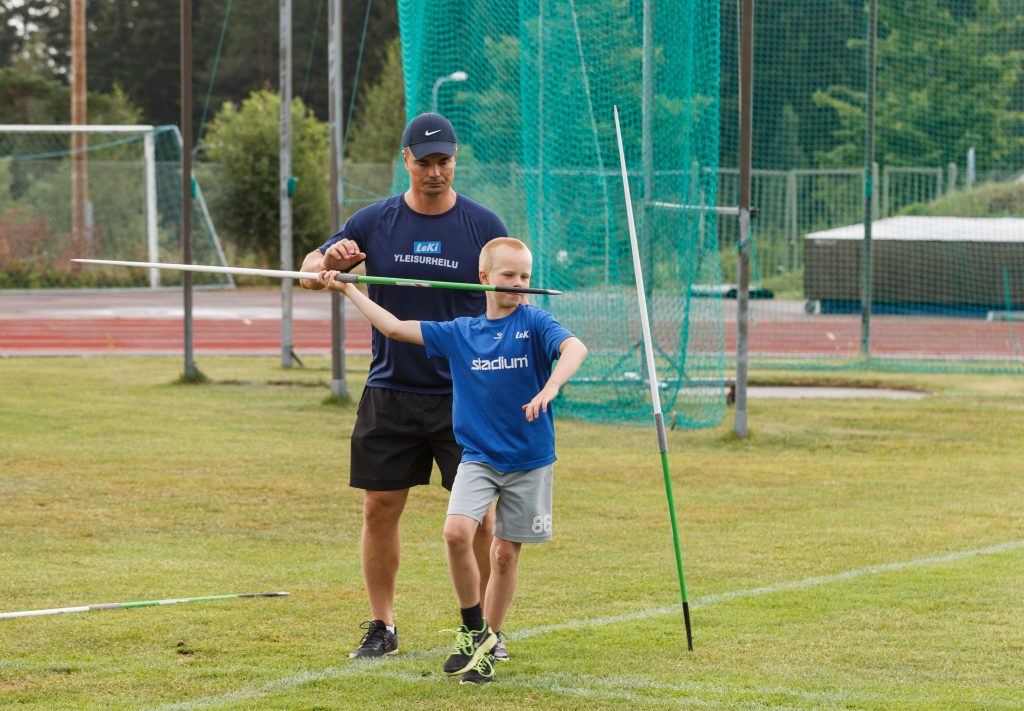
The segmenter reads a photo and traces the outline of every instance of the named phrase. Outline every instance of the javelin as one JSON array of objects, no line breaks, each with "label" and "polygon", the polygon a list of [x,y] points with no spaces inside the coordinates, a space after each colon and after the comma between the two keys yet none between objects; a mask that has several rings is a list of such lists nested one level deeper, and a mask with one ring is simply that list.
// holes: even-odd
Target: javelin
[{"label": "javelin", "polygon": [[198,597],[132,602],[98,604],[82,606],[0,613],[0,619],[73,613],[103,610],[157,606],[191,602],[239,598],[269,597],[288,596],[289,592],[266,592],[264,593],[254,593],[219,595]]},{"label": "javelin", "polygon": [[[90,259],[72,259],[71,262],[196,272],[259,276],[286,279],[297,279],[318,280],[318,272],[309,272],[216,266]],[[382,285],[426,287],[478,291],[487,291],[534,294],[561,295],[561,291],[537,288],[501,286],[475,283],[436,281],[356,275],[348,273],[339,273],[334,280],[345,283],[360,283]]]},{"label": "javelin", "polygon": [[693,650],[691,626],[673,497],[667,453],[667,440],[661,408],[644,287],[633,213],[624,151],[617,107],[613,106],[614,117],[628,222],[636,285],[653,408],[672,530],[675,549],[675,555],[681,594],[688,649]]}]

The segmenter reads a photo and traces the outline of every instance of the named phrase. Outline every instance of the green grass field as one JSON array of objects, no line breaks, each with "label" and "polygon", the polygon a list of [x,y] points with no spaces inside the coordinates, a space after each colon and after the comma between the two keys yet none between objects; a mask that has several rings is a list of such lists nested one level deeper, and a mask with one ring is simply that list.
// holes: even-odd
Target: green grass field
[{"label": "green grass field", "polygon": [[[0,708],[97,709],[595,708],[1024,709],[1024,378],[1017,376],[941,376],[847,373],[837,377],[922,388],[933,394],[924,400],[750,400],[751,438],[740,442],[731,436],[731,416],[716,430],[668,433],[696,649],[687,653],[655,431],[559,421],[554,542],[524,549],[519,592],[506,626],[512,659],[486,688],[465,687],[439,673],[458,616],[440,537],[447,497],[439,485],[414,490],[403,524],[403,557],[396,611],[402,654],[379,663],[348,660],[367,612],[358,553],[362,495],[347,486],[348,442],[355,407],[323,405],[331,370],[325,358],[285,372],[270,358],[199,358],[210,385],[176,385],[180,358],[0,359],[0,612],[122,601],[283,590],[291,596],[0,620]],[[358,360],[349,380],[353,394],[362,386]]]}]

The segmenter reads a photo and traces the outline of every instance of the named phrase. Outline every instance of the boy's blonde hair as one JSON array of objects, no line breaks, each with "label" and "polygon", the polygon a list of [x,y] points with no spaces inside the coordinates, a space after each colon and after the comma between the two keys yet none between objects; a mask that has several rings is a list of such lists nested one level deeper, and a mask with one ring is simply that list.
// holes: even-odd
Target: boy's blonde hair
[{"label": "boy's blonde hair", "polygon": [[505,247],[518,251],[525,251],[529,253],[530,251],[527,245],[519,239],[511,237],[497,237],[485,244],[481,251],[479,259],[479,272],[488,273],[491,271],[494,254],[498,248]]}]

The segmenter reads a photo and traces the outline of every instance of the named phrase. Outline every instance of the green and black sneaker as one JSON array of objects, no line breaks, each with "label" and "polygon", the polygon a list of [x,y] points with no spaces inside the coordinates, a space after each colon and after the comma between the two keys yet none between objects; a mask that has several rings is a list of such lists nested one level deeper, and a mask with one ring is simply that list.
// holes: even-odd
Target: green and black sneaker
[{"label": "green and black sneaker", "polygon": [[482,656],[477,664],[471,669],[465,672],[461,677],[460,684],[473,684],[480,685],[492,682],[494,673],[493,654],[487,653]]},{"label": "green and black sneaker", "polygon": [[485,621],[482,630],[472,631],[463,624],[456,632],[456,640],[450,655],[443,665],[444,674],[452,675],[464,673],[476,667],[478,663],[493,648],[497,641],[497,637]]}]

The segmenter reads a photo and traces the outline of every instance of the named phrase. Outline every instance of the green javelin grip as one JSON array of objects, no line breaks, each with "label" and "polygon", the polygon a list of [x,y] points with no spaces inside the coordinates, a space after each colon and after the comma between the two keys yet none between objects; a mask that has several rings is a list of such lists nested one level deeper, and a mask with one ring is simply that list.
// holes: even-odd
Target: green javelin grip
[{"label": "green javelin grip", "polygon": [[[76,263],[132,267],[195,272],[258,276],[286,279],[318,279],[318,273],[310,272],[202,265],[91,259],[71,259]],[[368,276],[342,273],[335,277],[337,281],[349,283],[361,283],[381,285],[406,286],[479,291],[489,291],[515,293],[558,295],[563,292],[550,289],[488,285],[477,283],[454,282]]]},{"label": "green javelin grip", "polygon": [[653,410],[672,531],[688,649],[693,651],[691,625],[673,496],[672,491],[667,452],[667,440],[661,408],[649,321],[640,258],[633,213],[624,150],[617,106],[613,110],[620,161],[636,286]]}]

